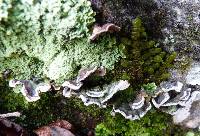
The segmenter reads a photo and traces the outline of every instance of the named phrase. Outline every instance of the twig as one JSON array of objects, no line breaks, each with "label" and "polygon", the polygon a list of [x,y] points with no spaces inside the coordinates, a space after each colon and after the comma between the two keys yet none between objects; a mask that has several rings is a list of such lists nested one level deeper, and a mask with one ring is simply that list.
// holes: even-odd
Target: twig
[{"label": "twig", "polygon": [[14,117],[20,117],[21,113],[17,112],[11,112],[13,113],[0,114],[0,118]]}]

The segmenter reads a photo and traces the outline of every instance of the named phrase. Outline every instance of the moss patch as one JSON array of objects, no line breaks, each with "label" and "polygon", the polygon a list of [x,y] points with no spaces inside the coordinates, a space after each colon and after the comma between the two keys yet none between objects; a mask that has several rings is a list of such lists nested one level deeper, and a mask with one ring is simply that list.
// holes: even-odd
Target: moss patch
[{"label": "moss patch", "polygon": [[176,53],[168,54],[162,47],[162,45],[160,45],[154,41],[148,39],[147,32],[146,34],[145,29],[142,25],[142,22],[140,18],[136,18],[133,22],[132,34],[132,38],[122,38],[121,41],[120,49],[126,56],[126,58],[121,59],[119,63],[116,66],[115,70],[108,74],[107,79],[109,80],[109,77],[113,77],[110,80],[117,80],[121,79],[128,80],[131,84],[131,88],[119,93],[115,96],[113,101],[117,101],[118,103],[125,102],[129,102],[133,100],[134,98],[135,93],[140,90],[142,85],[145,84],[154,82],[155,84],[159,85],[159,83],[169,78],[170,74],[168,71],[168,69],[173,67],[173,62],[176,56]]},{"label": "moss patch", "polygon": [[170,115],[165,114],[154,110],[151,110],[146,116],[141,119],[137,121],[132,121],[126,120],[120,115],[114,116],[116,117],[107,117],[107,119],[102,123],[98,125],[97,126],[95,130],[96,130],[96,135],[99,136],[113,136],[117,135],[124,136],[171,136],[169,135],[183,136],[187,131],[188,130],[181,129],[177,126],[172,124],[172,120],[170,116]]}]

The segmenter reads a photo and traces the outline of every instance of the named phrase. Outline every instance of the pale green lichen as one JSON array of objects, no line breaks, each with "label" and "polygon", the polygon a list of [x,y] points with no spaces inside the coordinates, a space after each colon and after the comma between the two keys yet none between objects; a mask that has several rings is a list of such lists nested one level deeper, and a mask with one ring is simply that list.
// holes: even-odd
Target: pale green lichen
[{"label": "pale green lichen", "polygon": [[29,79],[33,76],[35,76],[40,77],[42,74],[42,70],[43,62],[39,61],[37,58],[33,58],[29,57],[28,56],[23,54],[19,55],[18,54],[14,54],[10,57],[6,58],[0,58],[0,63],[1,61],[0,68],[1,72],[7,70],[7,69],[11,69],[12,71],[12,78],[23,79]]},{"label": "pale green lichen", "polygon": [[[12,4],[14,5],[10,11],[7,22],[0,25],[0,42],[1,40],[0,49],[0,57],[8,57],[12,53],[17,51],[21,49],[25,50],[28,56],[35,57],[35,55],[39,57],[39,54],[44,53],[44,49],[47,53],[45,54],[49,56],[47,59],[53,57],[59,50],[67,41],[75,38],[79,38],[84,36],[88,36],[89,31],[88,26],[92,24],[95,20],[94,17],[94,13],[90,7],[90,3],[86,0],[78,0],[74,1],[70,0],[63,0],[61,1],[57,0],[53,1],[45,0],[36,1],[22,0],[17,1],[13,1]],[[50,50],[48,48],[52,49],[53,47],[58,49],[54,52],[50,53],[46,51]],[[43,58],[43,60],[47,58]]]},{"label": "pale green lichen", "polygon": [[8,16],[8,12],[9,14],[8,10],[12,7],[11,2],[11,0],[0,0],[0,22],[2,20],[6,20]]},{"label": "pale green lichen", "polygon": [[[109,69],[113,69],[115,64],[122,55],[119,50],[115,38],[108,36],[102,38],[96,43],[89,43],[87,39],[89,32],[89,26],[95,21],[94,17],[95,13],[93,12],[89,1],[85,0],[56,0],[52,1],[46,0],[33,1],[29,0],[16,0],[12,1],[13,6],[9,11],[9,15],[7,21],[0,24],[0,58],[3,59],[2,67],[0,67],[0,71],[3,71],[5,67],[12,69],[5,58],[14,59],[12,54],[22,54],[28,57],[37,59],[43,63],[43,66],[39,65],[38,73],[33,73],[36,75],[40,75],[40,77],[47,77],[51,79],[58,80],[61,82],[65,79],[73,78],[78,70],[82,67],[97,66],[104,66]],[[15,72],[16,78],[21,79],[22,77],[29,78],[31,73],[19,68],[19,72]],[[25,59],[23,63],[17,63],[22,66],[27,63]],[[26,73],[27,77],[19,75],[22,73]],[[36,62],[34,65],[38,65]],[[30,65],[29,69],[31,69]]]},{"label": "pale green lichen", "polygon": [[113,69],[114,67],[115,62],[119,60],[120,57],[123,57],[123,54],[121,54],[118,48],[115,38],[111,38],[105,37],[101,39],[100,40],[100,41],[96,43],[89,43],[88,44],[87,39],[84,38],[79,40],[75,40],[68,42],[68,45],[54,58],[50,63],[46,63],[44,68],[44,72],[49,78],[57,80],[58,79],[62,80],[67,79],[73,76],[74,72],[76,72],[77,69],[81,67],[99,66],[103,66],[108,69]]}]

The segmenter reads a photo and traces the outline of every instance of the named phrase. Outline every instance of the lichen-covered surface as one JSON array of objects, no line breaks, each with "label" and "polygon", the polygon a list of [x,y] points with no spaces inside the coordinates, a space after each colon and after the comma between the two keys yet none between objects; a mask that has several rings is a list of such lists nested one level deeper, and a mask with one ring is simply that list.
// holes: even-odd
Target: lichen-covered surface
[{"label": "lichen-covered surface", "polygon": [[[145,99],[145,103],[150,103],[151,97],[159,97],[154,95],[157,86],[159,87],[161,82],[169,79],[178,81],[187,86],[197,87],[199,72],[198,54],[199,38],[199,1],[189,1],[185,0],[179,1],[155,0],[142,1],[134,0],[118,1],[94,0],[56,0],[52,1],[46,0],[4,0],[0,2],[0,70],[1,74],[0,79],[0,113],[19,111],[22,115],[17,118],[11,118],[11,121],[18,123],[30,132],[38,128],[58,119],[62,119],[67,120],[75,126],[77,131],[75,134],[83,136],[87,134],[89,130],[96,131],[96,136],[117,135],[127,136],[142,135],[179,135],[192,134],[192,130],[183,129],[173,124],[177,118],[175,114],[173,118],[159,111],[166,111],[161,108],[157,110],[152,107],[148,109],[148,113],[141,114],[137,121],[127,120],[119,114],[113,114],[113,105],[119,107],[125,103],[129,106],[141,108],[136,98],[141,95],[139,90],[143,89]],[[107,33],[102,34],[93,41],[89,41],[89,37],[93,27],[94,22],[101,26],[106,23],[113,23],[117,25],[121,28],[121,32]],[[199,126],[199,116],[198,111],[199,100],[195,99],[195,102],[191,101],[189,108],[190,115],[181,123],[176,123],[184,126],[191,125],[196,126],[191,128],[195,128]],[[91,76],[85,71],[88,76],[86,80],[78,81],[81,69],[88,69],[93,67],[102,67],[106,69],[106,73],[101,76]],[[29,83],[33,83],[39,86],[36,82],[46,83],[52,87],[47,92],[41,93],[42,91],[30,86],[26,87],[25,82]],[[29,96],[34,89],[40,94],[40,99],[34,102],[29,102],[23,96]],[[75,96],[67,98],[62,95],[63,88],[85,96],[80,99]],[[8,86],[9,79],[16,79],[22,83],[22,88],[17,86],[13,89]],[[102,109],[95,105],[90,105],[91,100],[97,100],[97,105],[104,101],[107,107]],[[172,88],[169,92],[169,103],[175,96]],[[81,88],[76,89],[78,83],[82,83]],[[123,89],[122,83],[126,83],[124,89]],[[98,94],[103,97],[97,98]],[[76,83],[71,82],[76,79]],[[170,86],[170,82],[165,82]],[[134,101],[132,105],[129,104]]]},{"label": "lichen-covered surface", "polygon": [[175,66],[176,66],[176,70],[172,70],[172,76],[176,78],[178,78],[184,82],[194,85],[198,84],[197,79],[199,75],[198,71],[199,65],[198,66],[199,60],[199,52],[200,38],[199,40],[200,35],[199,31],[200,25],[200,20],[199,16],[200,10],[200,2],[197,0],[190,1],[188,0],[180,0],[176,1],[172,0],[173,1],[158,0],[157,2],[160,9],[161,9],[165,10],[167,14],[165,19],[166,25],[161,30],[164,38],[163,40],[164,46],[167,50],[171,51],[175,51],[177,52],[177,56]]},{"label": "lichen-covered surface", "polygon": [[200,1],[196,0],[188,1],[190,0],[174,0],[168,1],[162,0],[158,0],[158,6],[161,8],[165,9],[167,13],[166,18],[166,24],[164,28],[163,27],[162,32],[165,38],[164,42],[169,49],[170,50],[174,50],[178,52],[179,52],[178,59],[182,60],[187,59],[186,55],[190,58],[195,59],[193,60],[198,60],[199,56],[199,47],[198,49],[200,39],[199,38],[200,34],[199,32],[200,24],[200,19],[199,15],[200,9]]},{"label": "lichen-covered surface", "polygon": [[[90,6],[90,2],[83,0],[79,2],[71,1],[48,1],[42,0],[41,2],[27,1],[14,1],[11,3],[15,6],[9,11],[9,15],[7,21],[2,21],[0,27],[1,27],[0,34],[1,32],[0,40],[1,38],[0,49],[0,57],[2,64],[0,67],[1,71],[9,68],[13,70],[16,79],[26,79],[33,75],[41,77],[45,77],[63,82],[65,79],[72,78],[77,70],[82,67],[95,66],[104,66],[109,69],[114,69],[114,63],[124,54],[120,54],[115,38],[108,36],[97,43],[89,43],[86,37],[89,35],[89,26],[95,21],[93,12]],[[27,76],[25,69],[30,70]],[[20,63],[23,65],[18,65],[17,70],[15,65]],[[25,66],[28,65],[35,68],[29,68]],[[15,60],[20,61],[22,62],[16,62]]]},{"label": "lichen-covered surface", "polygon": [[11,2],[11,0],[1,0],[0,3],[0,20],[6,20],[8,16],[8,10],[12,7]]}]

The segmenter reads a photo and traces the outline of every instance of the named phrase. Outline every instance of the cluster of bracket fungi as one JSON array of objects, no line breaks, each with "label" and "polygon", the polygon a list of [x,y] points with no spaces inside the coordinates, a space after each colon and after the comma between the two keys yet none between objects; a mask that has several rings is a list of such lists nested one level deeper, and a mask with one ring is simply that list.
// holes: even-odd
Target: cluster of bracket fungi
[{"label": "cluster of bracket fungi", "polygon": [[[190,85],[185,85],[179,81],[173,80],[169,80],[171,81],[166,81],[161,83],[156,89],[153,94],[147,94],[143,88],[139,91],[135,98],[135,100],[131,103],[126,103],[122,104],[118,107],[113,107],[112,114],[119,113],[123,115],[127,119],[134,120],[142,118],[152,107],[152,104],[156,108],[160,109],[162,111],[172,115],[175,123],[181,123],[189,118],[193,102],[200,101],[200,91],[197,87]],[[93,104],[95,104],[101,107],[106,107],[106,102],[111,99],[113,95],[120,91],[122,91],[126,89],[130,86],[129,82],[125,80],[121,80],[104,86],[100,88],[99,86],[93,88],[87,89],[81,89],[84,85],[83,81],[87,79],[88,77],[93,75],[98,76],[104,76],[106,73],[106,69],[103,67],[93,67],[80,70],[78,76],[73,80],[65,81],[62,85],[62,92],[63,96],[67,97],[71,97],[73,95],[77,96],[83,101],[86,106]],[[15,87],[15,86],[20,84],[22,85],[21,92],[29,102],[35,101],[39,99],[39,92],[48,92],[51,88],[50,84],[41,83],[37,84],[32,81],[28,80],[11,80],[9,84],[11,87]],[[196,126],[186,123],[186,127],[196,127]]]},{"label": "cluster of bracket fungi", "polygon": [[[106,73],[106,69],[103,67],[92,67],[90,68],[80,69],[78,76],[73,80],[69,80],[65,81],[60,87],[56,88],[63,91],[62,92],[63,96],[68,97],[72,97],[70,96],[75,95],[79,97],[83,101],[85,105],[96,104],[100,106],[101,107],[106,107],[106,103],[113,95],[119,91],[124,90],[128,88],[130,84],[126,80],[122,80],[106,85],[101,88],[98,86],[93,88],[87,89],[81,89],[84,85],[83,81],[87,79],[90,76],[104,76]],[[15,87],[18,85],[22,85],[21,92],[24,96],[27,101],[29,102],[33,102],[39,100],[40,98],[39,94],[42,92],[46,92],[51,90],[52,86],[50,83],[35,83],[34,81],[28,80],[19,80],[13,79],[15,80],[10,80],[9,85],[11,87]]]},{"label": "cluster of bracket fungi", "polygon": [[112,115],[113,114],[117,113],[121,113],[125,118],[133,120],[139,119],[142,117],[151,109],[152,105],[162,111],[171,115],[173,115],[173,119],[174,123],[183,125],[189,128],[195,128],[199,126],[200,124],[198,117],[199,118],[198,104],[200,103],[200,88],[197,87],[199,86],[187,85],[189,84],[184,85],[184,84],[178,81],[174,80],[175,81],[171,80],[170,81],[166,81],[161,83],[159,87],[155,90],[153,95],[150,96],[142,89],[133,102],[128,104],[122,104],[120,107],[116,108],[114,106]]}]

